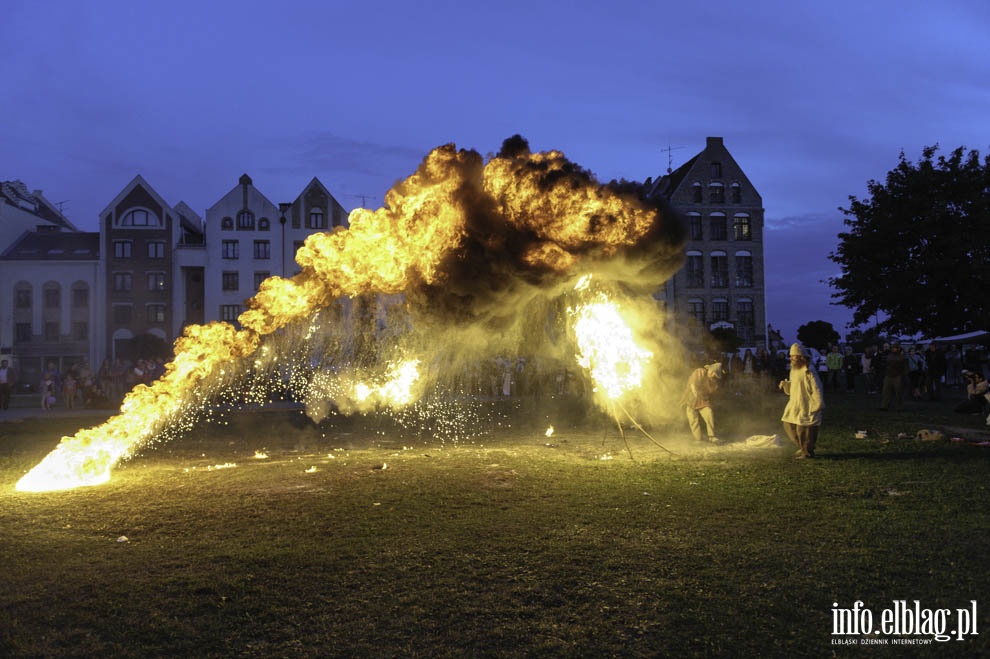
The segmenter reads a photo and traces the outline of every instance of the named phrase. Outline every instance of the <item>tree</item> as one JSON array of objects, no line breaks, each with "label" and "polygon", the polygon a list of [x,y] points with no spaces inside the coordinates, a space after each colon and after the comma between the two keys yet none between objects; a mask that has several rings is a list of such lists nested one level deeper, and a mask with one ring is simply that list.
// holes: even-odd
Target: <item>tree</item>
[{"label": "tree", "polygon": [[821,350],[825,350],[831,345],[839,343],[840,335],[829,322],[820,320],[812,321],[799,327],[797,331],[797,338],[803,345]]},{"label": "tree", "polygon": [[828,280],[836,292],[831,297],[854,310],[853,325],[863,325],[879,313],[887,317],[878,328],[896,334],[938,336],[990,328],[990,188],[990,156],[981,162],[978,152],[959,147],[948,156],[935,156],[938,146],[924,148],[922,158],[915,164],[908,162],[901,152],[898,165],[887,174],[886,182],[868,181],[869,199],[862,201],[851,195],[849,209],[838,209],[846,215],[844,223],[850,230],[838,234],[839,245],[828,257],[841,267],[842,275]]}]

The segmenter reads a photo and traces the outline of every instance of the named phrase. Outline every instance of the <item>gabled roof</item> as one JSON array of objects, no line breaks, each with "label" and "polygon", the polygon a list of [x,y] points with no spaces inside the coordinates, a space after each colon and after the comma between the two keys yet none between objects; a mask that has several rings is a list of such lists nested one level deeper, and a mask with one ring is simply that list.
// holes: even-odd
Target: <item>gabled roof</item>
[{"label": "gabled roof", "polygon": [[687,161],[675,170],[657,179],[651,188],[648,192],[649,196],[660,194],[668,198],[672,192],[678,188],[702,153],[699,153]]},{"label": "gabled roof", "polygon": [[95,232],[31,231],[22,234],[0,257],[4,260],[55,260],[86,261],[99,259],[100,234]]},{"label": "gabled roof", "polygon": [[145,189],[162,208],[164,213],[174,210],[142,176],[138,173],[121,191],[100,213],[101,218],[114,208],[132,191],[139,186]]}]

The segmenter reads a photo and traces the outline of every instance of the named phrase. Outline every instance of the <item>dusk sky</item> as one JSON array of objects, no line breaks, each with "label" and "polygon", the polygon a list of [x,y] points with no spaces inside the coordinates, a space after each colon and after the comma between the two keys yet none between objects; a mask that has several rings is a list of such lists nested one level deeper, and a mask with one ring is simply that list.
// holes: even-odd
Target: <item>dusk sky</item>
[{"label": "dusk sky", "polygon": [[247,173],[272,202],[292,201],[315,175],[345,207],[378,207],[391,184],[410,175],[429,150],[444,143],[494,154],[506,137],[521,133],[534,151],[558,150],[602,180],[642,180],[665,173],[670,155],[674,169],[704,148],[706,136],[720,136],[762,196],[766,213],[767,319],[792,342],[800,324],[825,319],[843,334],[852,312],[830,304],[830,290],[820,281],[839,272],[826,255],[835,249],[849,195],[866,198],[869,179],[883,180],[902,152],[915,162],[925,146],[939,144],[944,154],[961,145],[985,154],[990,143],[990,58],[987,54],[990,5],[986,0],[813,2],[778,0],[755,2],[547,2],[334,2],[76,2],[6,0],[0,24],[0,68],[3,72],[3,100],[0,106],[0,180],[20,179],[58,204],[81,230],[96,231],[98,213],[139,173],[173,206],[182,200],[202,215]]}]

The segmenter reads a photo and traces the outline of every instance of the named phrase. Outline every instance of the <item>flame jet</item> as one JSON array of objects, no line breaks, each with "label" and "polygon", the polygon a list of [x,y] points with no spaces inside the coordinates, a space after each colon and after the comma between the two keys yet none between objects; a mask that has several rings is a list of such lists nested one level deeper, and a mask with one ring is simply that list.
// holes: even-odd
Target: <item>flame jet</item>
[{"label": "flame jet", "polygon": [[631,295],[652,292],[683,264],[684,228],[670,212],[645,199],[636,183],[599,184],[592,175],[555,151],[532,153],[526,141],[518,135],[504,141],[501,151],[486,163],[477,152],[444,145],[431,151],[413,174],[387,191],[384,206],[374,211],[356,208],[349,217],[350,229],[310,235],[295,256],[302,271],[291,279],[272,277],[264,281],[239,318],[240,331],[225,322],[189,327],[175,343],[175,357],[161,378],[150,386],[139,385],[125,397],[119,413],[103,424],[63,438],[56,448],[16,484],[19,491],[59,490],[107,482],[113,466],[152,440],[159,432],[209,405],[212,396],[228,383],[230,369],[253,355],[268,336],[289,325],[302,323],[341,298],[375,294],[404,294],[415,328],[407,340],[413,350],[437,358],[484,344],[486,355],[549,342],[541,325],[558,298],[586,273]]}]

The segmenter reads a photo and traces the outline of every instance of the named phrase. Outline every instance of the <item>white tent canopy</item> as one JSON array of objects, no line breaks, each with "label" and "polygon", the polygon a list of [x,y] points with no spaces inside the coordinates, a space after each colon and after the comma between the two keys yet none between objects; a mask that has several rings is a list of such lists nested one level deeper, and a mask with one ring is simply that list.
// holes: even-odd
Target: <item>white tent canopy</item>
[{"label": "white tent canopy", "polygon": [[954,344],[977,344],[990,343],[990,332],[986,331],[976,331],[967,333],[943,337],[939,337],[931,339],[931,343]]}]

